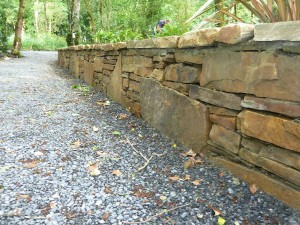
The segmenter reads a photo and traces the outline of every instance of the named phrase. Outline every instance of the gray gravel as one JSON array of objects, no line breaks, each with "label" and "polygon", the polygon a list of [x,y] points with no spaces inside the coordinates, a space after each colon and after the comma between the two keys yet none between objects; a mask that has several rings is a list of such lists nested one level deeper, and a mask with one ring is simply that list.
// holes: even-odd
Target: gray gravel
[{"label": "gray gravel", "polygon": [[[0,60],[0,225],[15,224],[19,225],[60,224],[126,224],[125,221],[130,222],[149,220],[146,224],[218,224],[218,218],[224,218],[227,224],[298,224],[296,213],[279,201],[258,190],[255,194],[251,193],[247,184],[235,178],[226,171],[207,162],[185,170],[182,165],[188,158],[180,154],[189,150],[167,138],[141,120],[133,116],[118,104],[108,99],[106,95],[95,91],[58,68],[56,64],[57,52],[24,52],[25,57],[21,59]],[[160,157],[154,156],[147,167],[140,172],[135,171],[146,162],[135,150],[149,158],[154,153],[168,153]],[[169,177],[177,176],[183,178],[190,174],[190,180],[180,179],[172,182]],[[201,184],[197,186],[190,182],[201,178]],[[118,176],[112,173],[118,169],[122,174]],[[91,176],[90,171],[100,175]],[[99,171],[93,171],[97,166]]]}]

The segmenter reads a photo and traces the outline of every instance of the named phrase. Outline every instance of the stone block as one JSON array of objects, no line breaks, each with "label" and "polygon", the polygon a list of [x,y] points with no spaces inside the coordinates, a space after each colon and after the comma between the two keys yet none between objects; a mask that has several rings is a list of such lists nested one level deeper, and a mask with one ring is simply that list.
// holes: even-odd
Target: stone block
[{"label": "stone block", "polygon": [[178,36],[168,36],[166,37],[162,37],[153,39],[155,46],[155,48],[177,48],[177,45],[179,38]]},{"label": "stone block", "polygon": [[111,70],[107,70],[103,69],[102,73],[103,71],[103,75],[104,74],[108,76],[113,72]]},{"label": "stone block", "polygon": [[300,90],[299,86],[300,80],[300,63],[299,65],[300,55],[288,55],[266,52],[234,52],[218,50],[208,50],[204,57],[202,72],[200,76],[200,85],[204,87],[228,92],[253,94],[258,97],[265,97],[269,98],[293,101],[299,101],[300,97]]},{"label": "stone block", "polygon": [[99,49],[105,51],[110,51],[114,50],[113,44],[103,44],[99,46]]},{"label": "stone block", "polygon": [[171,138],[180,142],[191,148],[195,151],[200,151],[206,144],[211,126],[210,122],[208,118],[209,113],[207,107],[199,102],[191,99],[171,89],[164,87],[158,82],[150,78],[142,78],[141,81],[141,93],[140,93],[142,117],[151,125]]},{"label": "stone block", "polygon": [[140,103],[136,102],[133,101],[125,97],[124,96],[124,100],[122,101],[124,106],[132,113],[136,116],[139,117],[141,116],[141,107]]},{"label": "stone block", "polygon": [[103,63],[106,64],[108,64],[115,65],[117,61],[116,59],[103,59]]},{"label": "stone block", "polygon": [[210,120],[214,123],[215,123],[229,130],[235,131],[236,129],[236,117],[224,116],[213,114],[210,115]]},{"label": "stone block", "polygon": [[102,72],[104,63],[103,62],[103,58],[99,57],[95,57],[94,64],[94,70],[98,72]]},{"label": "stone block", "polygon": [[136,81],[140,82],[141,77],[135,74],[131,73],[129,76],[130,79]]},{"label": "stone block", "polygon": [[106,75],[103,75],[102,79],[102,83],[105,87],[106,86],[110,83],[110,77]]},{"label": "stone block", "polygon": [[154,39],[145,39],[141,40],[135,41],[135,45],[134,48],[155,48],[155,44]]},{"label": "stone block", "polygon": [[218,33],[216,37],[216,41],[228,44],[235,44],[241,42],[247,41],[253,38],[254,36],[254,26],[253,24],[249,24],[239,23],[237,24],[232,24],[222,27]]},{"label": "stone block", "polygon": [[128,47],[127,46],[126,42],[117,42],[119,43],[114,43],[113,45],[113,49],[116,50],[124,49]]},{"label": "stone block", "polygon": [[213,106],[209,106],[209,110],[211,114],[214,114],[224,116],[232,116],[234,117],[238,115],[238,111],[231,110],[224,108]]},{"label": "stone block", "polygon": [[296,170],[286,166],[280,163],[267,159],[267,158],[260,157],[256,160],[258,160],[258,165],[265,169],[266,170],[279,176],[292,183],[298,185],[296,186],[300,186],[300,181],[299,176],[300,178],[300,172]]},{"label": "stone block", "polygon": [[254,40],[257,41],[300,41],[300,31],[299,29],[300,25],[300,21],[285,21],[287,22],[268,23],[256,24],[254,30]]},{"label": "stone block", "polygon": [[258,155],[252,151],[249,150],[245,148],[241,148],[239,152],[239,157],[242,159],[255,165],[257,165]]},{"label": "stone block", "polygon": [[277,113],[291,117],[296,118],[300,117],[300,102],[296,102],[284,101],[275,99],[263,98],[259,98],[252,96],[245,96],[241,104],[241,106],[245,107],[246,108],[250,108],[258,110],[268,111]]},{"label": "stone block", "polygon": [[108,64],[103,64],[103,71],[104,69],[107,70],[113,71],[115,67],[114,65]]},{"label": "stone block", "polygon": [[123,78],[122,81],[122,88],[126,90],[128,89],[129,85],[129,79],[127,78]]},{"label": "stone block", "polygon": [[215,45],[215,40],[220,30],[220,28],[208,28],[210,29],[205,29],[197,31],[188,32],[182,35],[179,40],[178,44],[178,48],[198,47],[201,46],[211,46]]},{"label": "stone block", "polygon": [[129,80],[129,90],[135,91],[136,92],[140,92],[140,85],[141,87],[140,83],[132,80]]},{"label": "stone block", "polygon": [[243,136],[241,145],[245,148],[257,154],[258,154],[265,145],[265,143],[263,143],[260,141],[255,139],[244,137]]},{"label": "stone block", "polygon": [[135,66],[134,73],[141,76],[146,77],[150,77],[154,69],[153,68],[149,68],[142,66]]},{"label": "stone block", "polygon": [[274,144],[278,146],[298,152],[300,152],[300,123],[290,120],[284,118],[267,115],[247,110],[245,110],[238,114],[237,126],[240,131],[245,135],[252,137]]},{"label": "stone block", "polygon": [[153,56],[153,62],[159,62],[166,61],[166,56]]},{"label": "stone block", "polygon": [[135,66],[134,64],[123,64],[122,67],[122,71],[127,72],[134,72]]},{"label": "stone block", "polygon": [[164,80],[163,85],[168,87],[174,90],[184,94],[184,95],[188,95],[189,91],[189,86],[190,85],[181,83],[166,81],[165,82]]},{"label": "stone block", "polygon": [[132,56],[122,56],[122,64],[133,64],[134,62],[134,56],[130,55]]},{"label": "stone block", "polygon": [[237,163],[235,163],[220,157],[215,157],[210,160],[226,168],[235,175],[242,179],[250,184],[254,184],[260,189],[269,194],[274,196],[282,201],[286,204],[296,209],[300,210],[300,192],[283,183],[268,176],[262,173],[252,169],[250,169]]},{"label": "stone block", "polygon": [[175,61],[178,63],[188,63],[199,64],[203,64],[204,56],[204,55],[203,51],[196,49],[177,49],[175,53]]},{"label": "stone block", "polygon": [[140,102],[140,93],[138,92],[132,91],[128,90],[130,91],[127,91],[127,97],[133,101],[138,102]]},{"label": "stone block", "polygon": [[165,80],[170,81],[172,81],[182,83],[199,83],[200,69],[198,68],[187,66],[182,65],[184,64],[173,64],[169,66],[168,66],[165,71]]},{"label": "stone block", "polygon": [[134,56],[134,64],[139,65],[146,67],[151,67],[149,68],[153,67],[153,63],[152,58],[143,56]]},{"label": "stone block", "polygon": [[160,82],[163,82],[164,80],[164,70],[156,69],[154,69],[151,75],[151,77],[155,79]]},{"label": "stone block", "polygon": [[262,147],[260,153],[259,151],[259,156],[262,157],[270,159],[286,165],[294,168],[300,171],[300,153],[290,151],[286,149],[285,149],[270,145],[267,145]]},{"label": "stone block", "polygon": [[123,98],[122,93],[122,57],[123,56],[119,55],[116,62],[115,67],[113,71],[110,75],[110,82],[107,88],[107,93],[108,97],[117,102],[121,103]]},{"label": "stone block", "polygon": [[240,110],[242,109],[240,105],[242,99],[238,96],[234,94],[217,91],[205,88],[195,85],[190,85],[190,88],[189,95],[192,99],[196,99],[214,105],[227,108],[229,109]]},{"label": "stone block", "polygon": [[241,140],[241,136],[238,134],[234,132],[215,124],[212,127],[212,128],[209,135],[210,140],[223,148],[231,152],[236,154],[239,152]]},{"label": "stone block", "polygon": [[84,80],[87,84],[91,85],[93,84],[94,74],[94,65],[95,64],[91,63],[85,61],[84,66]]}]

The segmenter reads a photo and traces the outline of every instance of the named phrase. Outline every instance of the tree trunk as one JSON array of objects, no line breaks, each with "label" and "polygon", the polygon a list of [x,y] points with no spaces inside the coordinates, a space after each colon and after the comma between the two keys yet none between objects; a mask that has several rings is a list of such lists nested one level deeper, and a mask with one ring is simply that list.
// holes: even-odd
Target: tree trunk
[{"label": "tree trunk", "polygon": [[84,0],[85,5],[87,13],[90,19],[90,29],[92,33],[94,32],[95,28],[95,21],[93,13],[90,5],[89,0]]},{"label": "tree trunk", "polygon": [[15,27],[15,35],[13,45],[11,52],[14,55],[19,57],[21,56],[20,49],[21,51],[22,39],[22,34],[24,17],[25,1],[26,0],[19,0],[19,8],[17,21]]},{"label": "tree trunk", "polygon": [[71,14],[70,29],[71,27],[70,32],[67,36],[67,42],[68,46],[74,45],[78,45],[79,44],[80,34],[80,0],[72,0]]},{"label": "tree trunk", "polygon": [[103,28],[103,0],[99,0],[99,7],[100,21],[100,26],[102,30]]},{"label": "tree trunk", "polygon": [[35,9],[34,11],[35,21],[34,23],[36,36],[37,35],[39,34],[39,10],[38,8],[39,4],[39,0],[36,0],[35,3]]}]

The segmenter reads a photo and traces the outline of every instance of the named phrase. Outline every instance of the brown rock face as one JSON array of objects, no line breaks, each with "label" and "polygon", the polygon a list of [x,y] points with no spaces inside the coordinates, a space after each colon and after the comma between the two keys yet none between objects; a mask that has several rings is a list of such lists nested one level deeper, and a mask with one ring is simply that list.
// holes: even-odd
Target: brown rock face
[{"label": "brown rock face", "polygon": [[190,85],[190,90],[189,95],[191,98],[199,100],[205,102],[222,107],[228,108],[231,109],[238,110],[242,109],[240,105],[242,99],[238,96],[234,94],[226,93],[220,91],[216,91],[205,88],[200,87],[196,85]]},{"label": "brown rock face", "polygon": [[168,66],[165,71],[165,80],[170,81],[178,82],[183,83],[194,83],[199,82],[200,69],[198,68],[193,67],[185,66],[181,64],[173,64],[169,66]]},{"label": "brown rock face", "polygon": [[209,135],[211,141],[215,143],[219,146],[231,152],[236,154],[239,152],[241,140],[241,136],[238,134],[232,131],[226,129],[222,127],[215,124],[212,127],[212,128]]},{"label": "brown rock face", "polygon": [[118,58],[114,71],[111,73],[110,78],[110,82],[107,88],[107,93],[109,97],[115,101],[120,102],[122,102],[122,93],[121,95],[122,87],[122,80],[121,57],[122,57],[121,54]]},{"label": "brown rock face", "polygon": [[178,63],[188,63],[201,64],[203,63],[204,55],[203,51],[196,49],[177,49],[175,53],[175,61]]},{"label": "brown rock face", "polygon": [[211,116],[210,114],[210,119],[212,122],[217,124],[229,130],[235,131],[236,129],[236,117],[223,116],[212,114]]},{"label": "brown rock face", "polygon": [[208,117],[209,113],[206,106],[197,101],[189,99],[189,98],[171,89],[164,87],[158,82],[153,79],[141,78],[141,91],[140,96],[142,117],[152,126],[163,132],[171,138],[179,141],[196,151],[200,151],[206,144],[208,137],[208,135],[211,125]]},{"label": "brown rock face", "polygon": [[240,131],[244,134],[267,142],[272,143],[278,146],[298,152],[300,152],[300,123],[289,120],[283,118],[266,115],[251,111],[245,110],[238,115],[237,126]]},{"label": "brown rock face", "polygon": [[250,24],[245,24],[242,23],[238,24],[231,24],[227,26],[221,28],[216,37],[216,41],[219,42],[230,44],[235,44],[241,42],[246,41],[253,38],[254,34],[254,25]]},{"label": "brown rock face", "polygon": [[[300,64],[298,63],[300,60],[300,56],[291,56],[267,53],[265,52],[258,53],[254,52],[241,52],[219,51],[212,50],[204,56],[204,60],[202,72],[200,76],[200,82],[201,86],[213,89],[216,89],[228,92],[253,94],[259,97],[266,97],[270,98],[294,101],[299,101],[300,97]],[[228,62],[232,62],[232,66],[228,66]]]},{"label": "brown rock face", "polygon": [[220,29],[218,28],[212,28],[210,29],[206,29],[198,31],[190,32],[186,33],[182,36],[180,38],[178,44],[178,48],[192,47],[203,46],[211,46],[215,44],[215,40],[218,33]]},{"label": "brown rock face", "polygon": [[244,100],[242,101],[241,105],[246,108],[252,108],[252,109],[268,111],[278,113],[295,118],[300,117],[300,103],[298,102],[283,101],[274,99],[263,98],[259,98],[251,96],[245,96]]},{"label": "brown rock face", "polygon": [[94,65],[95,64],[91,63],[85,61],[84,66],[84,81],[90,85],[94,84],[93,83],[94,75]]},{"label": "brown rock face", "polygon": [[291,207],[300,210],[300,192],[286,185],[261,173],[251,169],[245,167],[227,160],[220,157],[216,157],[212,159],[215,162],[231,171],[234,174],[244,180],[250,184],[254,184],[258,186],[262,190],[267,193],[276,197]]}]

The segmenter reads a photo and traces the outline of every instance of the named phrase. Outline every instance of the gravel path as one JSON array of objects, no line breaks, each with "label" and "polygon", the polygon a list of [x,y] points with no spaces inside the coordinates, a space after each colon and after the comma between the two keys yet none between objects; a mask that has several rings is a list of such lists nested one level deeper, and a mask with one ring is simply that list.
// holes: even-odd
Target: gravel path
[{"label": "gravel path", "polygon": [[[118,104],[111,101],[102,93],[97,92],[65,73],[56,66],[57,52],[25,52],[23,59],[4,60],[0,61],[0,225],[45,224],[74,224],[78,225],[111,224],[136,224],[132,222],[144,221],[144,224],[219,224],[225,220],[227,224],[298,224],[295,212],[277,200],[259,191],[253,194],[247,184],[233,177],[226,171],[207,162],[200,163],[199,156],[195,157],[197,165],[184,170],[183,164],[188,160],[192,161],[193,157],[183,155],[189,150],[171,141],[139,119],[133,116]],[[138,168],[142,167],[151,156],[153,156],[146,168],[138,172]]]}]

